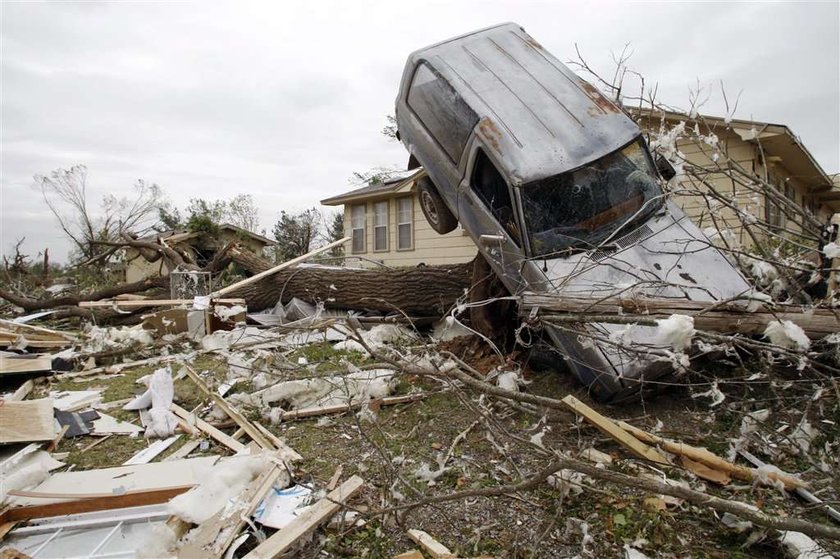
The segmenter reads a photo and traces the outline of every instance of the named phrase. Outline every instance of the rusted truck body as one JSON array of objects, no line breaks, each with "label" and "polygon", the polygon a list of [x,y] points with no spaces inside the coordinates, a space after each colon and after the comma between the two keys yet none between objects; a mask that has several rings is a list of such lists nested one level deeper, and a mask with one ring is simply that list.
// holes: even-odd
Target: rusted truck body
[{"label": "rusted truck body", "polygon": [[[711,301],[737,297],[751,290],[745,279],[662,191],[662,179],[639,127],[623,110],[557,60],[519,26],[511,22],[457,37],[410,54],[395,105],[399,138],[411,154],[410,166],[423,165],[429,177],[419,184],[420,205],[431,226],[439,233],[451,231],[460,222],[511,294],[527,291],[599,299],[623,293]],[[623,349],[622,345],[661,347],[654,327],[635,327],[616,342],[608,341],[625,326],[601,323],[584,326],[594,338],[553,327],[547,328],[548,337],[580,380],[601,400],[618,400],[638,392],[641,387],[671,370],[671,362]]]}]

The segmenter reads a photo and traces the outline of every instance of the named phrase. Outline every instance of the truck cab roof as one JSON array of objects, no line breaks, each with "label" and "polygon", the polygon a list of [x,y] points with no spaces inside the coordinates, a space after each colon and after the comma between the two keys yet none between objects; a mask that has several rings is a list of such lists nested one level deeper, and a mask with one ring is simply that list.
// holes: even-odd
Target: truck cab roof
[{"label": "truck cab roof", "polygon": [[578,168],[629,143],[640,134],[640,129],[619,107],[605,97],[595,88],[578,77],[555,58],[515,23],[506,23],[454,38],[414,52],[409,57],[403,84],[409,83],[418,64],[425,62],[449,82],[479,117],[478,134],[505,170],[513,185],[517,186]]}]

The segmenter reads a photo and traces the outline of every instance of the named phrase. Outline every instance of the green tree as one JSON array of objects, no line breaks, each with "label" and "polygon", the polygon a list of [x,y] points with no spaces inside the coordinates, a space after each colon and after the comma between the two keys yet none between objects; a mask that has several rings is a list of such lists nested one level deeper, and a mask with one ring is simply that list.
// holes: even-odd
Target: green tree
[{"label": "green tree", "polygon": [[315,207],[296,213],[290,213],[282,211],[279,219],[273,227],[273,234],[276,242],[275,251],[275,257],[277,261],[285,261],[310,252],[318,239],[322,217],[319,211]]}]

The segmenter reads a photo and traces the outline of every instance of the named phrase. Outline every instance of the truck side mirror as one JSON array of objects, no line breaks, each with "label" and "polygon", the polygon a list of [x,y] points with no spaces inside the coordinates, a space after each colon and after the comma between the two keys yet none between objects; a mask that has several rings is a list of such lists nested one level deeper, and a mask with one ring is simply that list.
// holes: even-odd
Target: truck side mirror
[{"label": "truck side mirror", "polygon": [[657,154],[655,161],[657,170],[661,177],[667,181],[670,180],[676,176],[676,171],[671,163],[661,154]]}]

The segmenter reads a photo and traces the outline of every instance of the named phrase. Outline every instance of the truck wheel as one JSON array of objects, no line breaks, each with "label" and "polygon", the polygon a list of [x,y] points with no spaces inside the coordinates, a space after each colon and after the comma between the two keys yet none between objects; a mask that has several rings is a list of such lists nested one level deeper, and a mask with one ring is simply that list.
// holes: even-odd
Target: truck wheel
[{"label": "truck wheel", "polygon": [[454,230],[458,223],[457,219],[451,212],[445,204],[432,182],[426,176],[418,182],[420,206],[426,219],[434,231],[440,234],[445,234]]}]

